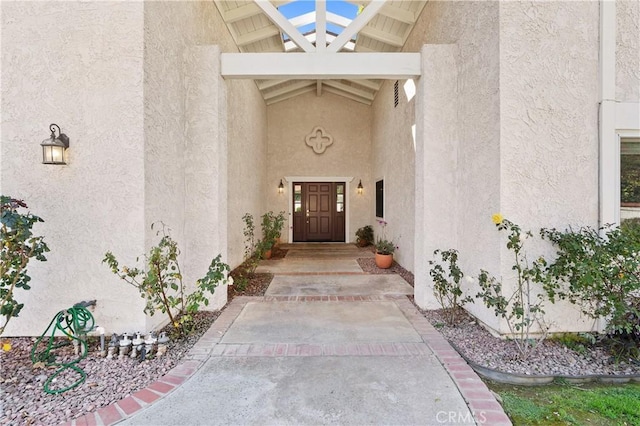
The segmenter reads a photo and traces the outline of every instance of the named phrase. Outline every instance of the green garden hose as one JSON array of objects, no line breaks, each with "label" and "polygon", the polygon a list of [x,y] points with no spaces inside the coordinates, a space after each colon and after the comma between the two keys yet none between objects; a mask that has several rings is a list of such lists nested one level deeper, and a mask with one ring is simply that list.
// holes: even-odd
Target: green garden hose
[{"label": "green garden hose", "polygon": [[[85,381],[87,374],[79,367],[76,364],[86,357],[88,351],[86,339],[86,333],[94,329],[94,319],[87,307],[91,305],[95,305],[95,301],[84,302],[83,301],[68,309],[58,312],[42,335],[36,341],[31,352],[31,359],[33,363],[42,362],[49,366],[61,366],[44,382],[44,391],[49,394],[58,394],[74,388]],[[52,351],[71,344],[74,340],[78,342],[80,350],[79,357],[73,361],[61,363],[55,361],[56,355]],[[73,383],[66,387],[58,389],[51,389],[51,385],[58,375],[68,369],[75,371],[80,377]],[[55,337],[57,331],[61,332],[70,339],[56,344]],[[40,344],[49,334],[46,349],[39,352],[37,350]]]}]

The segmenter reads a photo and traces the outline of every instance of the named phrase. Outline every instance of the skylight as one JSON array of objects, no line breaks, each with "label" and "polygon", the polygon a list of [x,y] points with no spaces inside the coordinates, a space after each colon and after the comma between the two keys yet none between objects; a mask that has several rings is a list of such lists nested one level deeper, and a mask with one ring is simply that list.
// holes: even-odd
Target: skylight
[{"label": "skylight", "polygon": [[[307,0],[295,0],[277,8],[293,25],[312,42],[315,42],[316,24],[316,2]],[[328,34],[327,41],[331,40],[342,32],[345,27],[357,16],[359,10],[358,6],[343,0],[328,0],[326,3],[327,16],[326,23],[326,30]],[[286,50],[291,50],[295,48],[288,35],[283,34],[283,38]],[[353,43],[344,46],[348,49]]]}]

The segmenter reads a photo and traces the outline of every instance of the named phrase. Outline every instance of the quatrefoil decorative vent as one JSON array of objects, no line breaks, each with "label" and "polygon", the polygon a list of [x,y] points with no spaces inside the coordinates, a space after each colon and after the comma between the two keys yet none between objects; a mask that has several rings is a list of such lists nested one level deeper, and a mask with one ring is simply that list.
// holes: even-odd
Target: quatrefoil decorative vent
[{"label": "quatrefoil decorative vent", "polygon": [[312,148],[316,154],[323,154],[328,147],[333,144],[333,137],[326,132],[323,127],[317,126],[305,137],[306,146],[307,145]]}]

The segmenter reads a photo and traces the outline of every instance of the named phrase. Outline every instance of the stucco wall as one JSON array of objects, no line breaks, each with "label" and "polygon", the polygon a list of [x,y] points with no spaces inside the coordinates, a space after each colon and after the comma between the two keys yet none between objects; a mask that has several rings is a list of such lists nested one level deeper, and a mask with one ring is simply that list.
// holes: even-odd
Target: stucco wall
[{"label": "stucco wall", "polygon": [[[368,224],[373,225],[374,213],[373,207],[374,184],[371,168],[371,110],[369,106],[328,93],[324,93],[318,98],[314,92],[292,98],[267,107],[268,131],[268,151],[267,155],[268,171],[265,190],[267,203],[266,210],[283,211],[288,212],[289,193],[278,194],[277,188],[281,178],[285,176],[308,176],[312,177],[353,176],[347,201],[350,205],[350,231],[346,238],[350,241],[355,241],[355,232],[358,228]],[[317,126],[322,126],[333,138],[333,144],[322,154],[317,154],[305,144],[305,137]],[[360,178],[364,187],[363,195],[358,195],[356,188]],[[290,220],[285,226],[293,225]]]},{"label": "stucco wall", "polygon": [[[51,250],[46,263],[34,262],[29,269],[33,289],[15,296],[26,305],[21,315],[10,323],[5,335],[40,335],[56,313],[84,299],[98,299],[94,314],[97,324],[109,324],[116,330],[143,327],[142,302],[136,290],[117,280],[101,262],[107,250],[112,250],[121,258],[132,259],[144,250],[143,105],[143,4],[138,2],[1,2],[2,91],[1,95],[2,127],[0,134],[2,193],[24,199],[32,211],[46,221],[36,227],[36,233],[44,235]],[[43,165],[40,142],[49,136],[49,123],[57,123],[70,138],[69,163],[65,166]]]},{"label": "stucco wall", "polygon": [[617,19],[616,26],[617,31],[616,38],[616,98],[618,101],[633,102],[640,102],[640,0],[618,0],[616,3],[616,15]]},{"label": "stucco wall", "polygon": [[[413,271],[414,261],[414,252],[415,162],[415,146],[412,134],[412,127],[415,123],[415,97],[409,101],[403,88],[405,81],[399,81],[399,97],[398,106],[394,108],[394,81],[386,81],[376,96],[372,109],[372,119],[373,179],[371,183],[372,197],[375,203],[375,182],[380,179],[384,179],[384,219],[387,223],[385,231],[386,237],[393,240],[399,248],[394,254],[394,259],[408,270]],[[377,239],[383,229],[376,222],[373,227]]]},{"label": "stucco wall", "polygon": [[[563,229],[571,225],[598,226],[598,84],[599,6],[597,2],[539,2],[531,3],[507,2],[500,5],[500,63],[501,140],[500,159],[501,211],[504,216],[535,233],[542,227],[556,227]],[[563,314],[548,316],[563,330],[585,327],[575,323],[567,304],[552,309]],[[513,282],[513,255],[505,248],[506,241],[503,235],[501,275],[506,283]],[[540,244],[531,246],[530,260],[539,253],[553,253],[550,247]]]},{"label": "stucco wall", "polygon": [[[437,241],[440,229],[426,230],[427,236],[416,235],[416,238],[432,238],[435,246],[442,249],[455,248],[460,251],[460,264],[463,269],[475,275],[480,268],[499,269],[499,240],[490,221],[491,214],[499,210],[500,202],[499,57],[498,4],[494,2],[428,2],[405,47],[405,51],[419,51],[424,44],[450,44],[458,51],[455,60],[457,70],[456,87],[457,105],[454,117],[449,117],[457,135],[453,163],[457,166],[450,191],[454,193],[445,209],[456,235]],[[472,312],[491,321],[493,317],[480,307],[470,307]],[[432,258],[431,250],[420,259],[416,258],[416,262],[426,262]],[[436,212],[443,208],[442,204],[430,207]],[[425,305],[434,300],[432,294],[424,294],[432,300],[425,300]],[[448,69],[444,68],[438,71],[446,75]],[[434,123],[423,123],[427,128]],[[425,204],[424,209],[431,208]]]}]

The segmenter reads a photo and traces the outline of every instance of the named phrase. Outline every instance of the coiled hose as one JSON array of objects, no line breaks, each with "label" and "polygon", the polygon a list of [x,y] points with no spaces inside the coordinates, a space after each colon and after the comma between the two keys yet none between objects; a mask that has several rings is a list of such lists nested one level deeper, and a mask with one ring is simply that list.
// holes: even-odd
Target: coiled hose
[{"label": "coiled hose", "polygon": [[[42,362],[49,366],[61,366],[44,382],[44,391],[49,394],[58,394],[74,388],[85,381],[87,374],[76,364],[86,357],[88,351],[86,339],[86,333],[94,329],[94,319],[87,307],[95,304],[95,300],[81,302],[68,309],[58,312],[42,335],[36,341],[31,352],[31,359],[33,363]],[[70,345],[72,341],[77,341],[79,345],[79,357],[73,361],[60,363],[55,361],[56,355],[51,351]],[[59,374],[68,369],[75,371],[80,377],[70,385],[59,389],[52,389],[51,385]],[[70,339],[56,344],[55,335],[58,330]],[[38,347],[48,334],[46,349],[38,352]]]}]

